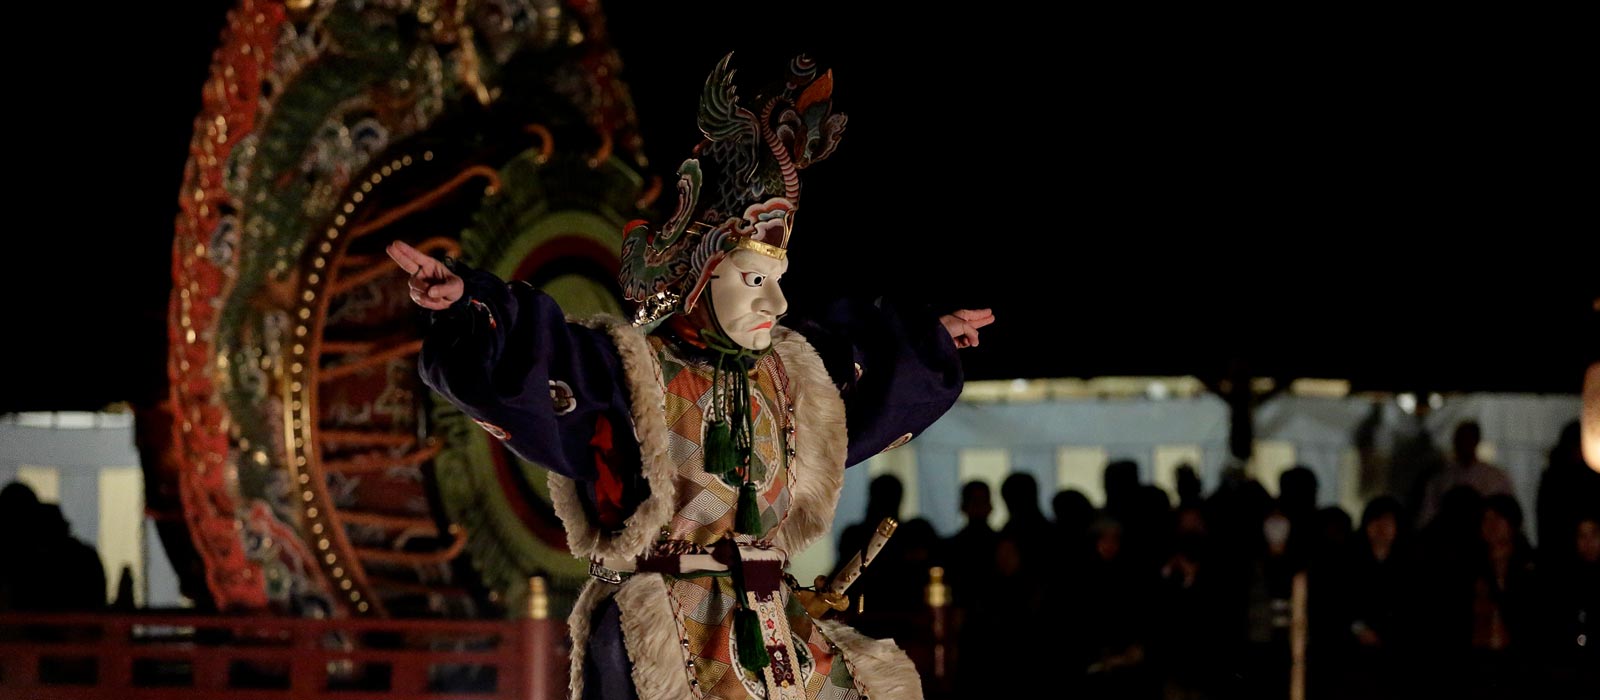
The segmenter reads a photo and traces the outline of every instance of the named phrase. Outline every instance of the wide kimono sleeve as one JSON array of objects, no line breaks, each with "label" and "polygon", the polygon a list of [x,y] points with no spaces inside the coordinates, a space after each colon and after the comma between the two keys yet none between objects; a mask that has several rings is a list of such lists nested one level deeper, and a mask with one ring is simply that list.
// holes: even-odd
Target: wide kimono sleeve
[{"label": "wide kimono sleeve", "polygon": [[819,353],[846,404],[849,445],[847,465],[855,465],[891,447],[896,447],[920,434],[954,405],[962,390],[963,372],[954,342],[935,314],[920,305],[883,301],[840,300],[807,317],[786,319],[785,324],[801,333]]},{"label": "wide kimono sleeve", "polygon": [[587,485],[589,495],[627,509],[642,495],[638,471],[638,447],[634,441],[623,370],[614,344],[604,331],[568,322],[554,300],[526,283],[508,284],[490,274],[457,264],[452,267],[464,279],[465,295],[448,309],[433,313],[420,358],[423,381],[525,459]]}]

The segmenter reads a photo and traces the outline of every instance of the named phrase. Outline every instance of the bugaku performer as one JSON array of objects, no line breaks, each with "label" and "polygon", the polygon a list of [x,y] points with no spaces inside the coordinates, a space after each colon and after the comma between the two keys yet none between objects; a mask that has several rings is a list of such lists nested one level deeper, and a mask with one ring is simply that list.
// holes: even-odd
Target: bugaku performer
[{"label": "bugaku performer", "polygon": [[832,77],[802,56],[791,63],[785,83],[743,103],[735,89],[729,56],[720,61],[705,83],[697,122],[705,138],[678,170],[676,211],[662,227],[631,221],[622,248],[621,287],[638,309],[631,322],[607,317],[572,321],[540,290],[423,254],[399,241],[387,252],[409,275],[411,298],[433,315],[421,359],[424,381],[524,458],[549,469],[553,503],[564,524],[573,555],[590,559],[592,576],[571,613],[573,698],[668,700],[680,698],[772,699],[921,698],[919,678],[908,657],[891,642],[868,639],[845,625],[808,616],[785,569],[788,559],[827,533],[848,466],[909,441],[949,409],[962,387],[958,348],[974,345],[991,312],[961,310],[941,317],[910,304],[840,302],[810,320],[788,319],[780,285],[800,194],[800,172],[834,152],[847,120],[831,110]]}]

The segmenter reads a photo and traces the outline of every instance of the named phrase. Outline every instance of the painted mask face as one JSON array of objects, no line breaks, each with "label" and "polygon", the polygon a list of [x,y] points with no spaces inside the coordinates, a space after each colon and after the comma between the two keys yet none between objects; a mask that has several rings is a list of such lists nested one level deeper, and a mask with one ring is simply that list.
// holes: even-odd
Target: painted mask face
[{"label": "painted mask face", "polygon": [[723,332],[736,344],[750,350],[765,350],[771,345],[771,330],[778,319],[787,309],[787,302],[778,283],[788,264],[786,260],[779,260],[750,250],[738,249],[728,254],[714,269],[707,288],[714,313]]}]

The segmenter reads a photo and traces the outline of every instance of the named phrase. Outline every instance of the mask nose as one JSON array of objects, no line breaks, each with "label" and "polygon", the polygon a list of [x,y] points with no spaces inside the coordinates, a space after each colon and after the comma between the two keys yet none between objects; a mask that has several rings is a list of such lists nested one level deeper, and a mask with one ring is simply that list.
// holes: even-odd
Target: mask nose
[{"label": "mask nose", "polygon": [[783,315],[787,309],[787,301],[780,287],[774,282],[769,282],[763,286],[755,301],[754,308],[755,312],[764,312],[776,317]]}]

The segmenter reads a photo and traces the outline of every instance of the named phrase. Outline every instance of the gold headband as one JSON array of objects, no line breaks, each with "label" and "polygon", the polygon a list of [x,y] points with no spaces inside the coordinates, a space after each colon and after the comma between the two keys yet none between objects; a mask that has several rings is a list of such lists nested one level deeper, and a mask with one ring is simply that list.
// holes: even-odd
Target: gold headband
[{"label": "gold headband", "polygon": [[756,240],[748,237],[738,239],[735,245],[735,249],[741,249],[748,250],[779,260],[784,260],[787,252],[786,249]]}]

